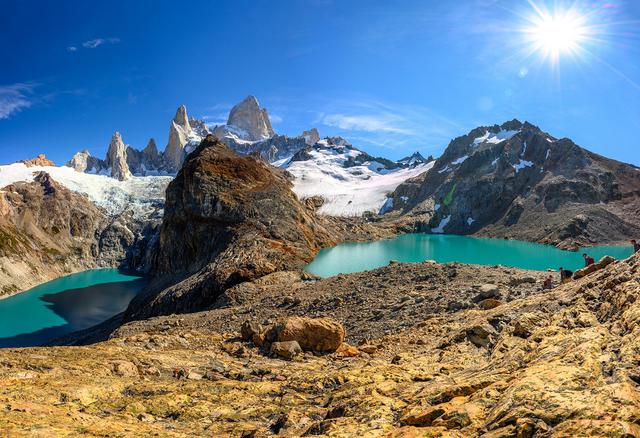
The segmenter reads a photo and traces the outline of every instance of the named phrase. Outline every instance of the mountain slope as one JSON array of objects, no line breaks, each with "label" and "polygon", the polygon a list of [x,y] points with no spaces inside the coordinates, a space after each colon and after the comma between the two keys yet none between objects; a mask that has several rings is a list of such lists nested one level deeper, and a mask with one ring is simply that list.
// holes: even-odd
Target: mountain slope
[{"label": "mountain slope", "polygon": [[477,128],[466,135],[453,140],[430,172],[401,184],[393,194],[395,215],[402,214],[415,219],[421,231],[479,235],[527,240],[570,248],[586,245],[622,242],[640,234],[640,168],[615,161],[590,152],[576,145],[570,139],[556,139],[533,125],[515,120],[499,126]]},{"label": "mountain slope", "polygon": [[49,175],[43,172],[36,172],[33,182],[18,182],[3,187],[0,193],[0,296],[13,294],[38,283],[68,273],[98,267],[96,234],[106,227],[107,219],[103,212],[84,197],[72,192],[53,180]]},{"label": "mountain slope", "polygon": [[68,167],[55,167],[49,160],[40,160],[0,166],[0,193],[2,205],[0,219],[9,245],[3,253],[0,286],[7,293],[17,292],[67,273],[99,267],[116,267],[144,272],[149,266],[150,244],[162,217],[165,189],[172,177],[132,177],[123,182],[105,175],[80,173]]},{"label": "mountain slope", "polygon": [[321,140],[312,146],[302,149],[290,159],[277,164],[286,169],[295,177],[293,189],[300,199],[315,198],[322,204],[317,211],[322,214],[334,216],[360,216],[366,213],[378,214],[389,208],[388,195],[403,181],[427,171],[433,166],[433,162],[426,162],[416,156],[411,157],[404,162],[393,162],[386,159],[373,157],[355,148],[343,139],[336,137]]}]

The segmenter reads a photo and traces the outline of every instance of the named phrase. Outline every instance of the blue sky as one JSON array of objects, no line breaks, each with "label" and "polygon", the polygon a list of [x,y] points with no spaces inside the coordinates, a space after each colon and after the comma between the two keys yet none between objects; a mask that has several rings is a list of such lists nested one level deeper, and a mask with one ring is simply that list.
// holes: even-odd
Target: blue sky
[{"label": "blue sky", "polygon": [[[270,112],[276,132],[294,135],[315,125],[322,135],[342,135],[370,153],[397,159],[416,150],[426,154],[440,154],[450,139],[479,125],[499,123],[515,118],[531,121],[557,137],[568,137],[591,150],[629,163],[640,164],[640,2],[632,0],[591,0],[580,2],[473,0],[444,1],[416,0],[359,0],[107,1],[0,1],[0,162],[7,163],[43,152],[62,165],[76,150],[87,149],[102,158],[114,130],[121,131],[125,142],[142,149],[153,136],[161,149],[166,144],[169,122],[179,104],[185,104],[190,115],[205,118],[211,124],[224,121],[232,104],[253,93]],[[576,10],[584,20],[580,45],[554,62],[533,49],[527,32],[536,7],[550,11]]]}]

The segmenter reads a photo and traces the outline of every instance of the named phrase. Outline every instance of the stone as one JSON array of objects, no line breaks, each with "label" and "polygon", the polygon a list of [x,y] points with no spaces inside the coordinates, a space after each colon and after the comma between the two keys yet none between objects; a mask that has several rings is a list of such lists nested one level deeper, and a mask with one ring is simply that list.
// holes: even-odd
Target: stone
[{"label": "stone", "polygon": [[483,310],[489,310],[497,307],[503,304],[504,303],[500,300],[493,298],[488,298],[483,300],[478,303],[478,307],[482,309]]},{"label": "stone", "polygon": [[340,347],[344,340],[345,336],[345,331],[341,324],[330,318],[321,318],[291,317],[276,325],[274,329],[277,341],[297,341],[301,348],[306,351],[329,352],[335,351]]},{"label": "stone", "polygon": [[139,377],[139,372],[138,367],[130,361],[122,360],[119,360],[111,362],[111,369],[113,374],[122,377]]},{"label": "stone", "polygon": [[489,298],[500,298],[500,289],[497,285],[493,284],[484,284],[477,287],[478,292],[473,299],[476,303]]},{"label": "stone", "polygon": [[602,269],[614,262],[615,262],[615,258],[609,256],[605,256],[598,261],[598,262],[585,267],[574,272],[573,279],[576,280],[584,277],[592,273]]},{"label": "stone", "polygon": [[244,341],[253,341],[254,337],[262,335],[265,329],[259,324],[250,320],[246,320],[241,327],[241,336]]},{"label": "stone", "polygon": [[466,330],[466,335],[470,342],[479,347],[488,347],[492,341],[492,337],[497,334],[494,328],[488,323],[484,322],[473,326]]},{"label": "stone", "polygon": [[298,354],[302,353],[302,349],[297,341],[292,341],[273,342],[271,345],[270,354],[284,358],[290,360],[294,358]]},{"label": "stone", "polygon": [[401,424],[411,426],[426,427],[432,425],[434,420],[441,416],[445,413],[445,410],[437,406],[429,406],[431,407],[419,408],[413,408],[407,411],[400,419]]},{"label": "stone", "polygon": [[529,276],[524,276],[526,277],[516,277],[511,279],[510,281],[510,285],[513,286],[518,286],[522,284],[535,284],[537,280],[533,277]]},{"label": "stone", "polygon": [[514,323],[514,328],[513,332],[514,336],[517,336],[523,338],[528,338],[536,329],[545,325],[548,318],[543,314],[539,312],[528,312],[521,315]]}]

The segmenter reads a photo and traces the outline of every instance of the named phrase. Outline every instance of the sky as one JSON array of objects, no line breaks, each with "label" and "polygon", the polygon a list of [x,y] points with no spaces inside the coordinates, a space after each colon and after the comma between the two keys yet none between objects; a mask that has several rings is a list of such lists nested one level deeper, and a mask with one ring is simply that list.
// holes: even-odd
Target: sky
[{"label": "sky", "polygon": [[557,137],[569,137],[584,148],[640,166],[640,0],[545,1],[541,0],[333,0],[71,1],[0,0],[0,163],[7,163],[44,153],[61,165],[79,150],[88,149],[92,154],[103,158],[113,132],[118,130],[129,145],[142,149],[153,136],[161,149],[166,144],[169,124],[179,104],[186,105],[189,115],[206,120],[211,125],[224,122],[231,107],[251,93],[269,110],[275,131],[293,136],[316,126],[322,136],[340,135],[371,154],[397,159],[416,151],[437,157],[452,138],[463,135],[476,126],[498,124],[516,118],[529,121]]}]

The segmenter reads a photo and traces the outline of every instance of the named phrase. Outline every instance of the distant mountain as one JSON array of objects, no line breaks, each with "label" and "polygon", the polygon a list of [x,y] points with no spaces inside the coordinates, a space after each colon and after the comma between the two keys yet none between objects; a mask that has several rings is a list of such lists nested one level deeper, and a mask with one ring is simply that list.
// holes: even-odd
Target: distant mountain
[{"label": "distant mountain", "polygon": [[91,156],[87,150],[75,154],[66,166],[74,168],[78,172],[107,175],[123,181],[133,176],[172,175],[179,170],[186,155],[198,145],[205,136],[211,132],[204,122],[194,119],[188,120],[186,107],[181,105],[170,123],[168,141],[163,153],[158,151],[155,141],[152,137],[142,151],[125,144],[119,132],[113,134],[105,160]]},{"label": "distant mountain", "polygon": [[585,150],[568,139],[557,139],[530,123],[513,120],[500,125],[476,128],[466,135],[454,139],[429,172],[409,180],[398,186],[390,199],[393,205],[388,214],[393,215],[400,214],[415,221],[417,230],[435,233],[471,234],[519,239],[557,245],[566,248],[574,248],[581,245],[608,242],[619,242],[640,234],[640,169],[635,166],[614,161]]}]

